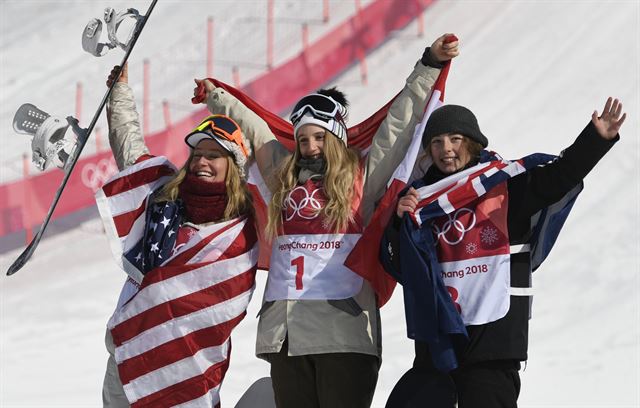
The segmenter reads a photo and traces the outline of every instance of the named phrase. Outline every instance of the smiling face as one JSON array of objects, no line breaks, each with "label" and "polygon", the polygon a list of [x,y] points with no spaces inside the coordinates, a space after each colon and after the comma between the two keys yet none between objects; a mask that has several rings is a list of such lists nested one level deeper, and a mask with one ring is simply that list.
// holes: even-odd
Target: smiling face
[{"label": "smiling face", "polygon": [[189,172],[195,175],[201,180],[209,182],[224,182],[226,178],[228,167],[228,162],[227,158],[229,154],[222,146],[212,139],[204,139],[198,143],[194,150],[192,158],[189,165]]},{"label": "smiling face", "polygon": [[297,142],[300,153],[303,158],[318,158],[322,157],[324,151],[325,129],[317,125],[311,124],[307,124],[300,128],[297,133]]},{"label": "smiling face", "polygon": [[429,145],[431,158],[433,162],[442,173],[447,174],[452,174],[461,170],[471,161],[471,154],[469,151],[465,136],[458,134],[442,134],[432,138]]}]

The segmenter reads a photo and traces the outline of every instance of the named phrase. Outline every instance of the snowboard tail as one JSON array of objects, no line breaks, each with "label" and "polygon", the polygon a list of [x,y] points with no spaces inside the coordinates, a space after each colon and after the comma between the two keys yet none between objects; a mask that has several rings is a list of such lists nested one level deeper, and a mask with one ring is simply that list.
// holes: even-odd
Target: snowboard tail
[{"label": "snowboard tail", "polygon": [[245,392],[237,403],[234,408],[276,408],[275,403],[271,377],[264,377],[255,381]]}]

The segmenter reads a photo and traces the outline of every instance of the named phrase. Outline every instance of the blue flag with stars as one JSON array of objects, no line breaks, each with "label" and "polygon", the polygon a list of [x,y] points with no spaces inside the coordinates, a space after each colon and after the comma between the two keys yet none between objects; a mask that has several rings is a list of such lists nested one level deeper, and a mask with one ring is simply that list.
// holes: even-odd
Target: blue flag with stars
[{"label": "blue flag with stars", "polygon": [[179,226],[182,224],[183,216],[183,205],[181,200],[177,200],[173,202],[159,202],[151,204],[145,213],[145,228],[143,236],[133,248],[125,254],[125,258],[133,265],[145,274],[149,271],[159,266],[173,255]]}]

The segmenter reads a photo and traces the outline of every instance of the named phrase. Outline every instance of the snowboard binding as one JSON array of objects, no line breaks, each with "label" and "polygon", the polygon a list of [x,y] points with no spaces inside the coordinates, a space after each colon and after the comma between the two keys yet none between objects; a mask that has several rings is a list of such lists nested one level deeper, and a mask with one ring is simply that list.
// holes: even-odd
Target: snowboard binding
[{"label": "snowboard binding", "polygon": [[[89,21],[82,34],[82,46],[85,51],[97,57],[103,56],[111,49],[119,47],[126,51],[128,50],[135,32],[145,17],[140,15],[136,9],[130,8],[125,11],[116,13],[115,8],[107,7],[104,12],[104,20],[106,24],[108,37],[109,42],[103,43],[99,42],[102,29],[102,21],[96,18]],[[126,42],[120,42],[117,36],[117,32],[122,22],[128,18],[133,18],[136,25],[128,32]]]},{"label": "snowboard binding", "polygon": [[[52,164],[64,170],[69,158],[74,154],[79,141],[86,139],[87,135],[86,129],[81,129],[78,124],[78,120],[70,116],[65,119],[53,116],[31,104],[27,103],[20,106],[13,119],[13,128],[17,133],[29,135],[33,137],[31,145],[32,149],[32,161],[41,172]],[[67,131],[70,126],[73,131],[73,135],[67,135]]]}]

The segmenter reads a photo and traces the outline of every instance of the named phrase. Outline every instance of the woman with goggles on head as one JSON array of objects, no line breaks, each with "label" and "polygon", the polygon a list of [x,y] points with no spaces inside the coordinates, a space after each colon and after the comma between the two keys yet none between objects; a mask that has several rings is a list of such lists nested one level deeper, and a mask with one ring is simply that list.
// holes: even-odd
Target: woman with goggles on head
[{"label": "woman with goggles on head", "polygon": [[[184,138],[190,154],[179,171],[165,158],[151,156],[144,142],[125,65],[110,96],[108,116],[110,144],[120,172],[109,180],[97,194],[98,206],[118,261],[129,276],[121,293],[117,308],[107,325],[106,344],[110,354],[103,386],[104,407],[126,407],[134,403],[141,406],[171,406],[189,402],[199,406],[219,406],[219,388],[229,363],[231,330],[242,320],[254,287],[257,258],[257,243],[251,198],[246,185],[245,165],[251,150],[236,122],[226,115],[210,115]],[[117,66],[107,80],[108,87],[116,80]]]},{"label": "woman with goggles on head", "polygon": [[[335,89],[324,89],[304,97],[295,106],[291,115],[296,145],[293,155],[275,139],[265,121],[230,94],[205,79],[208,109],[213,113],[232,115],[236,119],[253,145],[258,166],[273,195],[270,201],[267,231],[273,238],[268,279],[258,327],[256,354],[270,363],[276,403],[279,408],[320,407],[368,408],[372,401],[381,361],[381,327],[375,292],[367,281],[344,266],[344,261],[363,231],[394,170],[401,161],[410,143],[414,128],[421,118],[431,89],[445,62],[458,55],[458,41],[445,44],[446,34],[427,48],[376,133],[370,150],[364,158],[354,149],[348,147],[346,120],[348,106],[344,95]],[[371,248],[374,255],[378,248]]]}]

